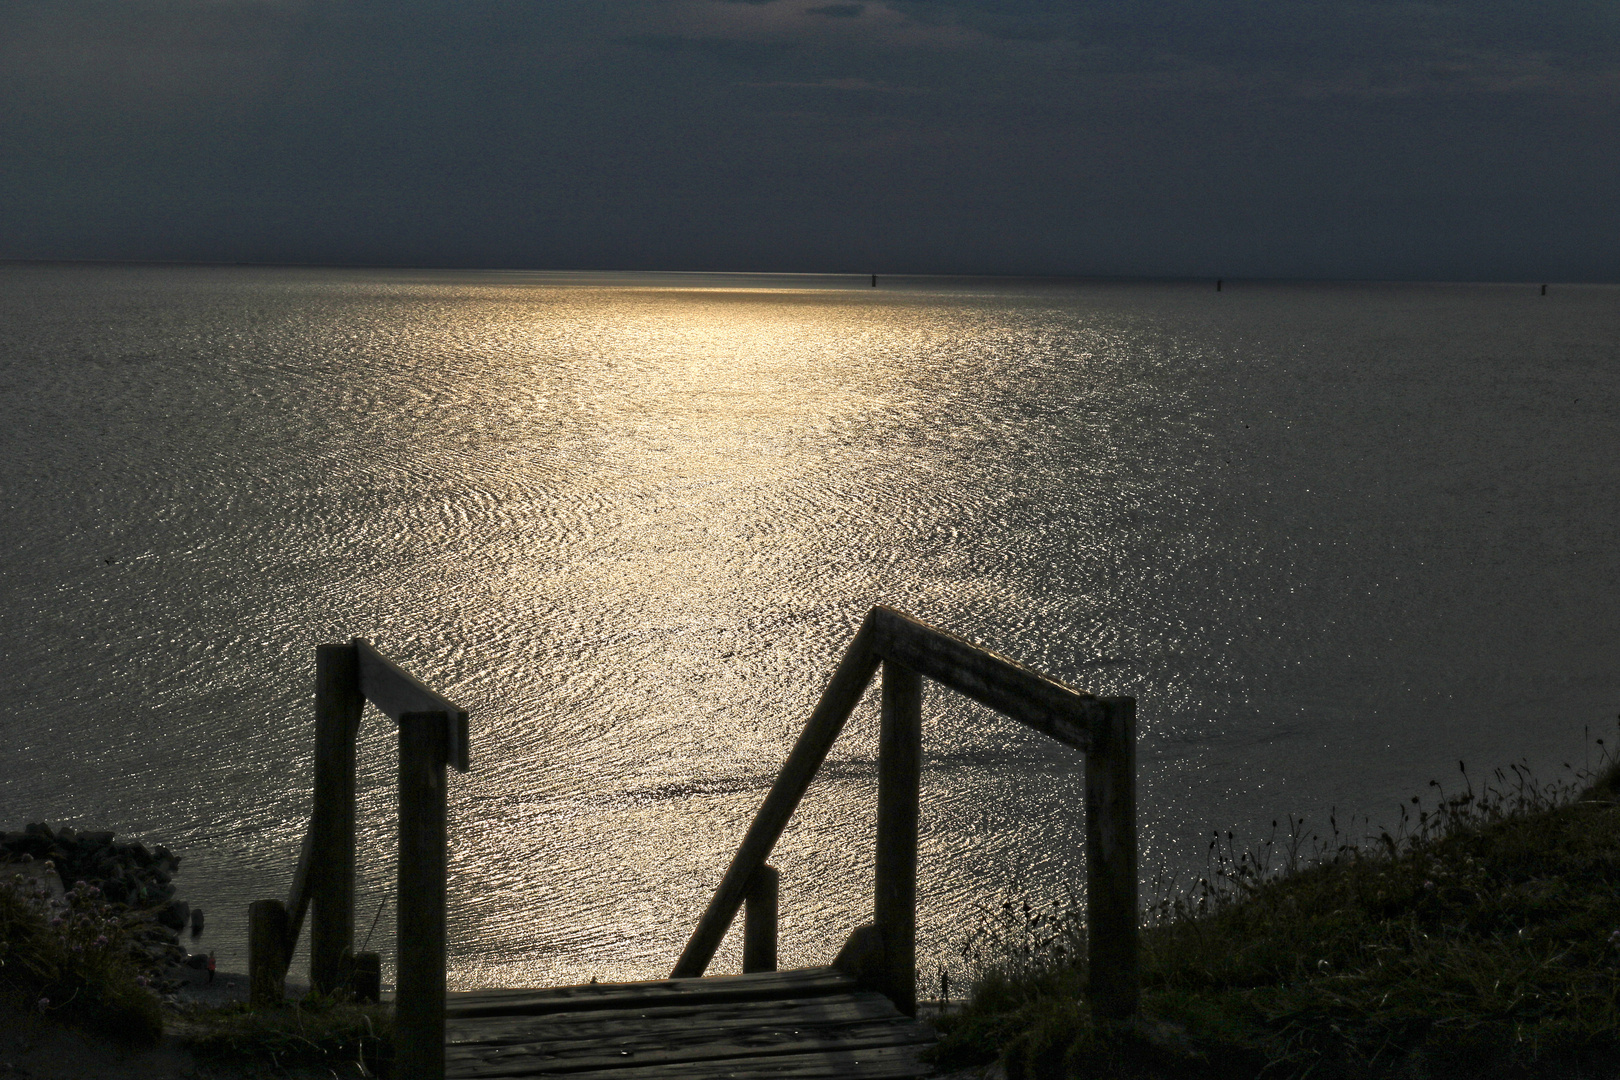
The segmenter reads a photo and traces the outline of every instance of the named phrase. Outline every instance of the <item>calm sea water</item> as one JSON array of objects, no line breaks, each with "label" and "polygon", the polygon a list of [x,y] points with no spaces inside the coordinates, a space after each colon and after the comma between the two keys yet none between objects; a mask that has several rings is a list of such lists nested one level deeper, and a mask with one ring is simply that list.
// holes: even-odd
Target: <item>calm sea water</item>
[{"label": "calm sea water", "polygon": [[[1196,872],[1212,827],[1258,838],[1288,811],[1322,820],[1330,806],[1384,820],[1430,780],[1524,759],[1543,772],[1584,761],[1583,727],[1608,737],[1620,702],[1620,355],[1620,288],[1420,285],[1185,285],[827,278],[0,266],[0,598],[0,826],[45,818],[165,841],[186,853],[181,894],[210,912],[205,944],[240,971],[247,903],[285,894],[309,802],[314,646],[364,635],[472,712],[474,771],[451,782],[451,981],[457,988],[666,974],[850,635],[869,606],[887,602],[1090,691],[1138,697],[1144,871]],[[1043,897],[1082,872],[1079,755],[933,689],[926,702],[920,957],[927,973],[1008,888]],[[869,701],[851,724],[780,846],[784,963],[823,963],[870,910],[876,708]],[[392,723],[369,713],[362,741],[361,934],[392,887]],[[371,943],[390,946],[391,907]],[[734,941],[713,970],[736,970]]]}]

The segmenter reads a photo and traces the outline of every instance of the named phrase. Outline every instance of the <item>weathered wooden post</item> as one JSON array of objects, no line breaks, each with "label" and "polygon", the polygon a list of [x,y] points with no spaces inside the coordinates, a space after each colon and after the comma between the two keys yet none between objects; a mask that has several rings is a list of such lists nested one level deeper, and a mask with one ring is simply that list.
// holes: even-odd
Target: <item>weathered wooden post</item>
[{"label": "weathered wooden post", "polygon": [[407,712],[399,716],[399,838],[397,932],[397,983],[395,1008],[397,1074],[408,1080],[442,1080],[445,1075],[445,981],[447,833],[446,820],[446,765],[451,717],[443,712]]},{"label": "weathered wooden post", "polygon": [[380,1001],[381,985],[381,957],[379,953],[367,951],[355,954],[353,962],[353,980],[351,986],[356,1002],[376,1003]]},{"label": "weathered wooden post", "polygon": [[779,911],[779,875],[775,868],[765,864],[757,868],[751,878],[745,896],[744,919],[743,973],[777,971]]},{"label": "weathered wooden post", "polygon": [[881,986],[875,987],[892,1000],[897,1009],[910,1017],[916,1014],[915,950],[917,853],[920,791],[922,678],[918,672],[887,659],[882,664],[881,714],[877,817],[875,923],[883,948]]},{"label": "weathered wooden post", "polygon": [[283,902],[273,899],[254,901],[249,907],[249,1002],[255,1008],[282,1004],[284,996],[284,982],[290,938],[288,914]]},{"label": "weathered wooden post", "polygon": [[363,706],[357,650],[351,645],[320,645],[316,651],[316,736],[313,810],[311,819],[310,900],[310,973],[312,988],[327,994],[348,988],[354,927],[356,735]]},{"label": "weathered wooden post", "polygon": [[1086,840],[1088,921],[1089,995],[1094,1014],[1107,1019],[1126,1019],[1136,1014],[1139,982],[1136,840],[1135,831],[1135,702],[1133,697],[1102,698],[1101,721],[1094,726],[1092,745],[1085,758]]}]

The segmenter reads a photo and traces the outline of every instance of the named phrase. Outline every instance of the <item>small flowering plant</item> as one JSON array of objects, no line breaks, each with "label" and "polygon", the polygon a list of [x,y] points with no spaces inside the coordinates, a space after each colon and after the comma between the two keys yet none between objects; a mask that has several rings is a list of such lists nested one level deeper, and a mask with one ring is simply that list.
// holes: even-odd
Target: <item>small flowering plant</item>
[{"label": "small flowering plant", "polygon": [[[44,879],[18,873],[0,881],[0,992],[18,1004],[27,1003],[41,1013],[60,1013],[79,1018],[93,1017],[142,1042],[161,1032],[161,1020],[155,995],[138,980],[146,975],[132,941],[126,913],[107,902],[98,888],[81,880],[59,897],[53,896]],[[47,875],[56,869],[47,861],[42,868]]]}]

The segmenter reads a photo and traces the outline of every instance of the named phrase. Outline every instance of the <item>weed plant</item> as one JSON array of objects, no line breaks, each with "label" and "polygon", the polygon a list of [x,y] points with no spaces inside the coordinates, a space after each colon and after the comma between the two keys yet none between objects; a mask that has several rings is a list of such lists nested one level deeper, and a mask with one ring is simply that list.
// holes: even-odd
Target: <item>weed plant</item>
[{"label": "weed plant", "polygon": [[[131,941],[129,914],[106,902],[99,890],[80,881],[61,898],[51,897],[43,882],[17,873],[8,881],[0,881],[0,994],[11,1007],[90,1028],[131,1044],[154,1044],[162,1035],[161,1001],[149,986],[150,976]],[[55,871],[49,861],[42,866],[47,875]]]},{"label": "weed plant", "polygon": [[189,1010],[175,1026],[177,1037],[201,1060],[213,1062],[250,1061],[270,1064],[277,1069],[315,1069],[335,1077],[389,1076],[393,1054],[393,1022],[391,1005],[363,1004],[313,993],[277,1008],[252,1009],[245,1003]]},{"label": "weed plant", "polygon": [[1455,792],[1432,781],[1429,806],[1420,796],[1404,806],[1395,827],[1352,839],[1331,814],[1327,836],[1310,833],[1298,818],[1253,848],[1238,851],[1231,832],[1212,835],[1209,871],[1189,888],[1151,904],[1142,938],[1142,995],[1139,1019],[1121,1026],[1092,1022],[1085,999],[1084,912],[1071,896],[1043,909],[1009,901],[961,949],[979,969],[966,1008],[945,1020],[940,1064],[952,1066],[1003,1058],[1010,1080],[1028,1077],[1451,1077],[1614,1076],[1620,1072],[1620,772],[1598,739],[1601,772],[1566,769],[1566,778],[1543,784],[1523,764],[1495,772],[1477,791],[1463,765]]}]

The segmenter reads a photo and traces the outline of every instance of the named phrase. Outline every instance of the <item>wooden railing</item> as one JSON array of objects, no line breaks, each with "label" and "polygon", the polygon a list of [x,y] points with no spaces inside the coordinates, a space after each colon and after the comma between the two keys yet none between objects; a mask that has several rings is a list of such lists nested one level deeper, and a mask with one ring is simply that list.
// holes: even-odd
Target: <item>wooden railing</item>
[{"label": "wooden railing", "polygon": [[310,923],[310,976],[312,988],[325,993],[347,992],[355,986],[358,960],[354,951],[356,734],[364,705],[368,700],[399,724],[396,1022],[396,1068],[402,1078],[433,1080],[444,1076],[446,893],[446,764],[464,772],[469,768],[468,713],[436,693],[357,637],[348,645],[319,645],[316,654],[316,742],[313,808],[287,903],[263,899],[250,906],[250,987],[255,1003],[275,1003],[283,999],[285,974],[307,911]]},{"label": "wooden railing", "polygon": [[1101,698],[1069,689],[1015,663],[888,608],[876,607],[867,615],[775,781],[671,974],[675,978],[702,976],[745,900],[744,970],[775,968],[777,874],[765,862],[830,748],[881,663],[882,671],[874,921],[854,931],[838,959],[910,1015],[916,1015],[915,908],[921,753],[921,678],[929,677],[1085,753],[1085,792],[1089,975],[1088,997],[1095,1014],[1112,1019],[1127,1018],[1136,1012],[1138,988],[1138,934],[1134,796],[1135,749],[1133,697]]}]

